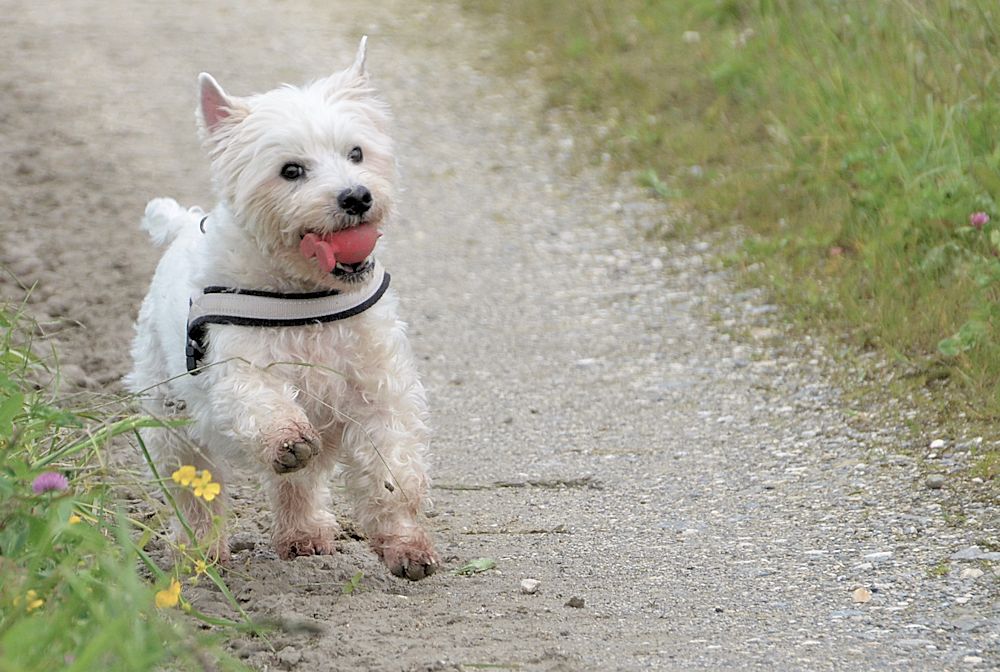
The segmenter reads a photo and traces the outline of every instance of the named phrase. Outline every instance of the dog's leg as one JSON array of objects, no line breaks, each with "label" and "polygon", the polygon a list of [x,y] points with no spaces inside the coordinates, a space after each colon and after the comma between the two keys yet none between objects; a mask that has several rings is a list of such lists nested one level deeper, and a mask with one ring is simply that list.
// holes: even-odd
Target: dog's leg
[{"label": "dog's leg", "polygon": [[203,374],[214,378],[207,387],[210,399],[209,414],[202,419],[207,425],[226,428],[224,434],[233,441],[250,449],[256,458],[275,473],[284,474],[303,469],[320,451],[320,438],[301,407],[295,400],[297,392],[293,385],[276,377],[263,368],[241,361],[231,361],[213,368]]},{"label": "dog's leg", "polygon": [[[187,527],[175,518],[173,522],[174,543],[200,546],[209,558],[224,563],[230,560],[230,552],[225,524],[225,513],[228,496],[222,468],[208,459],[203,451],[189,438],[179,434],[175,435],[163,430],[144,433],[144,439],[177,505],[179,513]],[[191,488],[175,483],[171,478],[172,472],[185,465],[193,465],[198,471],[208,469],[212,475],[212,480],[221,485],[221,492],[210,502],[195,496]],[[189,528],[194,538],[188,532]]]},{"label": "dog's leg", "polygon": [[228,427],[231,438],[255,451],[257,458],[267,466],[264,479],[274,509],[273,541],[280,558],[287,559],[307,555],[332,554],[335,550],[334,542],[339,530],[335,519],[326,509],[326,475],[332,466],[329,459],[320,455],[321,439],[295,398],[297,389],[264,370],[242,362],[233,362],[209,388],[212,399],[213,421]]},{"label": "dog's leg", "polygon": [[429,535],[418,520],[429,484],[424,463],[428,431],[423,418],[426,414],[423,389],[411,367],[404,364],[381,380],[392,380],[393,384],[374,388],[365,396],[370,402],[354,410],[344,429],[342,444],[346,488],[354,501],[356,518],[368,536],[373,549],[380,555],[393,574],[417,581],[437,571],[439,559]]},{"label": "dog's leg", "polygon": [[289,560],[299,556],[327,555],[335,553],[335,540],[340,531],[334,516],[327,511],[329,492],[326,486],[328,471],[322,468],[317,459],[307,468],[288,475],[271,474],[265,480],[274,512],[273,543],[280,558]]}]

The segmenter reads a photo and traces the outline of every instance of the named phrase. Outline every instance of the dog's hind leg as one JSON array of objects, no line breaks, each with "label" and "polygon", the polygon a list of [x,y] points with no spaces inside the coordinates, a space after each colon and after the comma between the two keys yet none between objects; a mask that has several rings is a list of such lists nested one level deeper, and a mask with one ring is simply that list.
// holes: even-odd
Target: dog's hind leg
[{"label": "dog's hind leg", "polygon": [[[160,475],[174,500],[180,517],[173,520],[173,531],[176,544],[195,545],[202,549],[209,558],[224,563],[231,558],[225,526],[225,513],[227,497],[224,474],[222,467],[208,459],[203,450],[184,433],[159,429],[144,434],[144,439],[153,457]],[[199,477],[204,477],[206,469],[211,476],[211,481],[220,485],[221,491],[210,501],[196,495],[192,481],[177,482],[171,476],[183,466],[193,466]]]}]

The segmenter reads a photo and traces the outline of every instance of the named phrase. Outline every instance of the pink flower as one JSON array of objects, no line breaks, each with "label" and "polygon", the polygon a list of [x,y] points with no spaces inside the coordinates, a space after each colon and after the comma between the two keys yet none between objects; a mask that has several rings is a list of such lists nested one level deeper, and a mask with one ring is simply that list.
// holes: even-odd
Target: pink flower
[{"label": "pink flower", "polygon": [[34,493],[39,494],[55,491],[63,491],[69,488],[69,484],[67,478],[61,474],[54,472],[43,472],[36,477],[32,484],[32,489]]},{"label": "pink flower", "polygon": [[975,212],[970,215],[969,220],[972,227],[978,230],[982,229],[984,225],[990,221],[990,218],[988,214],[984,212]]}]

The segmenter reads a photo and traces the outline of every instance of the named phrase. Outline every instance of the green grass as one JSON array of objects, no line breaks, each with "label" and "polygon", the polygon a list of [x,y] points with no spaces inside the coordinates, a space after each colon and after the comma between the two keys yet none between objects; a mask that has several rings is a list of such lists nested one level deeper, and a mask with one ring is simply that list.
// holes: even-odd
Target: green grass
[{"label": "green grass", "polygon": [[[581,1],[467,0],[467,7],[504,14],[511,28],[508,53],[513,68],[534,67],[544,82],[551,106],[568,109],[593,133],[587,156],[610,155],[614,167],[635,172],[651,191],[697,214],[697,225],[707,230],[740,225],[747,233],[745,245],[729,262],[755,271],[750,281],[766,283],[804,325],[847,334],[858,347],[877,347],[908,368],[948,375],[961,391],[955,398],[968,415],[986,423],[1000,416],[1000,261],[1000,141],[1000,7],[992,0],[765,0]],[[970,214],[983,211],[994,219],[979,231],[970,225]]]},{"label": "green grass", "polygon": [[[35,327],[15,309],[0,305],[0,584],[0,672],[121,670],[202,670],[209,659],[213,669],[244,669],[221,651],[216,635],[207,635],[192,627],[196,620],[231,631],[249,626],[203,615],[185,601],[183,587],[202,574],[227,592],[216,570],[211,565],[192,571],[192,564],[205,557],[195,548],[167,572],[149,558],[144,547],[162,528],[156,517],[148,526],[135,516],[129,517],[117,489],[124,486],[143,494],[148,506],[162,508],[151,495],[158,492],[170,501],[169,493],[160,482],[106,464],[111,440],[131,433],[138,427],[162,425],[152,419],[129,415],[123,400],[88,398],[86,409],[59,397],[54,354],[43,358],[30,346]],[[32,483],[44,472],[66,475],[69,487],[37,493]],[[182,588],[176,608],[157,608],[155,595],[176,579]]]}]

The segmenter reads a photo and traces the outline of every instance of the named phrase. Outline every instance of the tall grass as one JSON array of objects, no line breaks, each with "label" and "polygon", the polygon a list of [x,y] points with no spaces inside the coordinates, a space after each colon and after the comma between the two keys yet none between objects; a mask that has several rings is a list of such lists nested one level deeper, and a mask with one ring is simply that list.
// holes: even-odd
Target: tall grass
[{"label": "tall grass", "polygon": [[[34,330],[29,320],[15,310],[0,304],[0,554],[0,672],[56,670],[88,672],[95,670],[211,669],[241,669],[203,634],[196,634],[185,614],[157,603],[157,595],[177,580],[188,581],[189,563],[182,562],[166,572],[150,559],[144,547],[158,531],[127,515],[124,504],[108,482],[122,482],[128,476],[109,468],[106,451],[112,440],[139,427],[160,424],[151,419],[128,415],[126,405],[90,399],[88,408],[75,408],[73,402],[59,399],[54,355],[42,358],[31,345]],[[168,493],[158,482],[135,478],[131,484],[152,500],[152,493]],[[202,616],[179,598],[173,605]],[[214,568],[201,568],[215,580],[220,580]],[[237,625],[201,616],[209,623]]]},{"label": "tall grass", "polygon": [[[701,227],[743,226],[750,234],[737,263],[756,269],[803,322],[828,324],[909,363],[910,369],[950,373],[966,387],[969,411],[987,419],[1000,414],[1000,312],[997,308],[1000,240],[997,204],[1000,200],[1000,6],[993,0],[623,0],[617,2],[553,0],[549,2],[468,0],[467,5],[507,15],[511,28],[510,56],[517,68],[532,63],[543,78],[552,105],[573,110],[595,132],[591,155],[598,161],[602,154],[619,168],[643,171],[649,184],[700,214]],[[979,211],[993,217],[983,228],[970,227],[970,216]]]}]

